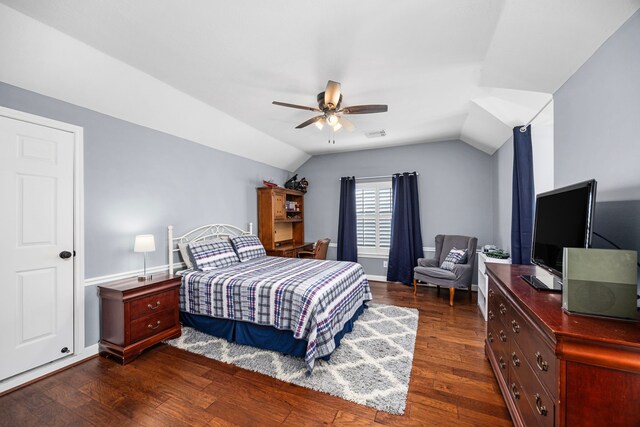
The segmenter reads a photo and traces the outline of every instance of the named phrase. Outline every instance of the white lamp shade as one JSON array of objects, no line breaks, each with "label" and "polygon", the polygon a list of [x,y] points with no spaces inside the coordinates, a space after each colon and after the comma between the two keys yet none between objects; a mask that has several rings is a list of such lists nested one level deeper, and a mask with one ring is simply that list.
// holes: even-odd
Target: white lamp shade
[{"label": "white lamp shade", "polygon": [[155,243],[153,235],[137,235],[135,238],[134,248],[134,252],[151,252],[155,251]]}]

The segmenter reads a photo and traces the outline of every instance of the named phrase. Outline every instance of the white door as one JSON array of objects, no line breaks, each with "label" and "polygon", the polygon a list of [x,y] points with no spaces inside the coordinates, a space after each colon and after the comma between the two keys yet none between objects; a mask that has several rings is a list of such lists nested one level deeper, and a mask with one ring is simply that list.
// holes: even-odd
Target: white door
[{"label": "white door", "polygon": [[73,253],[74,207],[74,135],[69,132],[0,116],[0,381],[7,378],[74,353],[74,279],[73,256],[63,258]]}]

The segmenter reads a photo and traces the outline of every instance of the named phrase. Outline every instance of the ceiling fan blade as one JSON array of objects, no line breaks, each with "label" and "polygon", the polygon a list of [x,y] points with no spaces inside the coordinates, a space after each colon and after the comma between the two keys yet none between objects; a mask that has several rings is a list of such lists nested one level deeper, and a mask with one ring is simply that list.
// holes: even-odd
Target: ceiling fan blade
[{"label": "ceiling fan blade", "polygon": [[273,101],[272,104],[280,106],[299,109],[311,111],[319,112],[322,110],[318,110],[320,109],[314,107],[310,107],[293,104],[276,101]]},{"label": "ceiling fan blade", "polygon": [[296,129],[304,128],[305,127],[310,125],[324,118],[324,115],[318,115],[320,116],[316,116],[304,122],[297,126],[296,125]]},{"label": "ceiling fan blade", "polygon": [[339,120],[339,121],[343,126],[346,130],[350,132],[354,130],[355,128],[354,124],[350,121],[344,117],[340,117]]},{"label": "ceiling fan blade", "polygon": [[324,104],[327,106],[332,105],[334,110],[337,107],[341,99],[341,85],[340,83],[329,80],[326,87],[325,92]]},{"label": "ceiling fan blade", "polygon": [[354,106],[346,107],[339,111],[340,113],[345,114],[361,114],[380,113],[389,111],[387,105],[360,105],[358,106]]}]

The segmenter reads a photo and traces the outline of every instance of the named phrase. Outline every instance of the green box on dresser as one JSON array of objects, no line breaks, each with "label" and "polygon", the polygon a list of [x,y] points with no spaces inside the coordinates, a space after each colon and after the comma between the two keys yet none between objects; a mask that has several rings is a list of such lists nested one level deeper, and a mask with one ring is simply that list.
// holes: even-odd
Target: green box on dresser
[{"label": "green box on dresser", "polygon": [[563,277],[562,308],[568,312],[622,318],[635,319],[637,315],[637,252],[629,250],[589,249],[579,248],[564,248],[563,261]]}]

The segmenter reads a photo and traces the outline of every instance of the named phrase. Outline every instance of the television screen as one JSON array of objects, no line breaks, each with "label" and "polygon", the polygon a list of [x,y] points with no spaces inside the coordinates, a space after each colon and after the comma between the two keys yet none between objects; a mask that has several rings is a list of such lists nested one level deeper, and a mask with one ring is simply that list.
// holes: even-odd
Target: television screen
[{"label": "television screen", "polygon": [[563,247],[587,248],[591,244],[591,229],[595,204],[596,186],[596,180],[591,180],[540,194],[536,197],[535,220],[531,261],[543,268],[558,276],[562,276],[563,266]]}]

